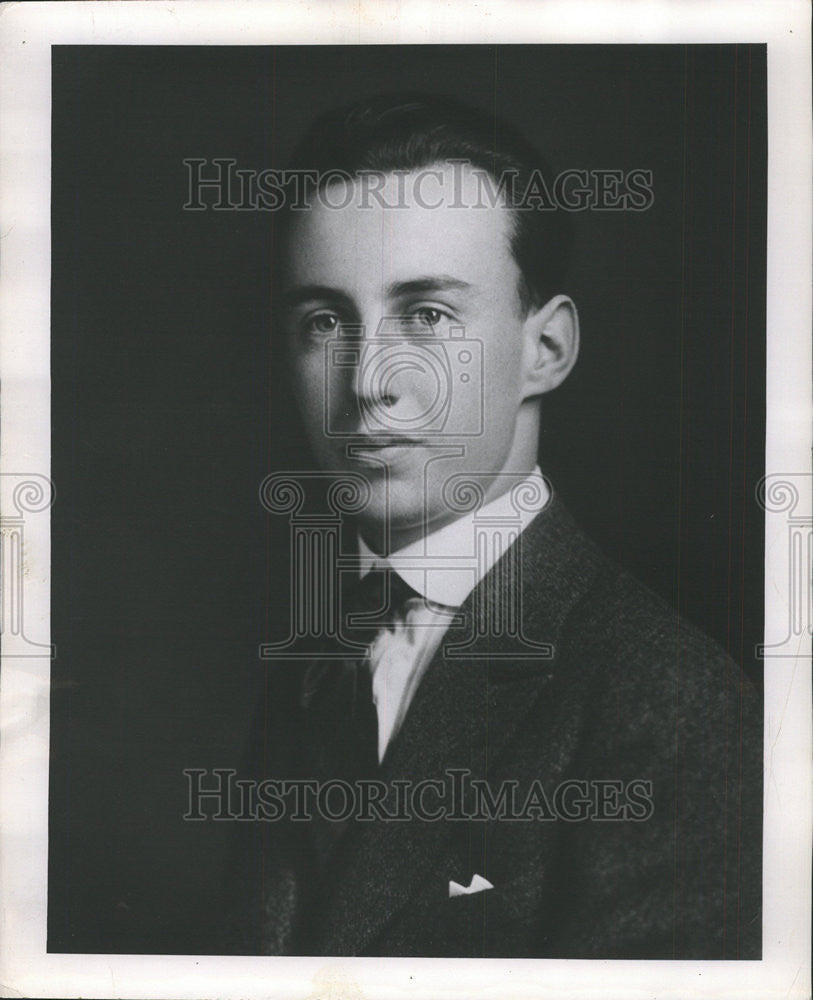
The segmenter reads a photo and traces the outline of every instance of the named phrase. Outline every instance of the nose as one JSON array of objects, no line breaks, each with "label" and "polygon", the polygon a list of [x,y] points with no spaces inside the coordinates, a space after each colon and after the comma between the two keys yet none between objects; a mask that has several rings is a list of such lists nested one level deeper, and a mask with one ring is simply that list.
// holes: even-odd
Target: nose
[{"label": "nose", "polygon": [[386,423],[388,413],[397,403],[401,395],[399,384],[403,382],[399,377],[401,366],[398,362],[400,339],[389,335],[382,337],[380,328],[382,324],[378,318],[373,317],[360,325],[358,333],[358,350],[352,381],[352,391],[364,416]]}]

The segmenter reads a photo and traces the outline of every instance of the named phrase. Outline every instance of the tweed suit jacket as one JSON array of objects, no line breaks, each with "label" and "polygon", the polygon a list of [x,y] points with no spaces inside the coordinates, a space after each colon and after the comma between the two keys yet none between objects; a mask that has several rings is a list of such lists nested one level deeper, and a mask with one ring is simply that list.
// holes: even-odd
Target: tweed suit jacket
[{"label": "tweed suit jacket", "polygon": [[[247,852],[235,950],[249,953],[396,956],[705,959],[759,958],[761,948],[762,711],[758,691],[719,647],[602,555],[555,498],[475,589],[463,608],[463,624],[450,630],[423,677],[404,722],[382,761],[379,776],[385,783],[442,779],[451,769],[486,783],[495,798],[512,785],[520,801],[536,781],[551,803],[562,785],[595,796],[597,789],[647,789],[648,809],[577,816],[539,808],[532,817],[509,819],[505,814],[340,824],[285,819],[257,825],[256,853]],[[342,777],[331,716],[301,707],[302,667],[276,671],[261,713],[264,742],[261,765],[266,776]],[[490,607],[514,572],[521,578],[522,635],[471,629],[476,610]],[[449,898],[450,879],[467,887],[475,873],[488,880],[493,888]],[[475,634],[465,655],[449,656],[451,646]],[[550,654],[528,654],[548,643]]]}]

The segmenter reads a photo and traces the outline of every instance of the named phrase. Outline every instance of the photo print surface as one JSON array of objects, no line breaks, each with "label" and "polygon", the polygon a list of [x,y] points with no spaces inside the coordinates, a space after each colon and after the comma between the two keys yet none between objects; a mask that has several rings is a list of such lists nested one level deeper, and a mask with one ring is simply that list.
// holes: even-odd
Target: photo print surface
[{"label": "photo print surface", "polygon": [[617,959],[759,959],[762,947],[762,728],[767,122],[765,45],[472,45],[167,46],[55,45],[52,52],[52,481],[52,660],[47,951],[102,954],[281,955]]}]

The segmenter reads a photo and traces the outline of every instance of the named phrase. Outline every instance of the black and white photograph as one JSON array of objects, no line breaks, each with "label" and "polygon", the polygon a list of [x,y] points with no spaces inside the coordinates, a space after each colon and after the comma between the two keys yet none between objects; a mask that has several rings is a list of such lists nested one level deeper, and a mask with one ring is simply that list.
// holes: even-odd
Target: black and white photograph
[{"label": "black and white photograph", "polygon": [[[495,996],[615,996],[633,984],[694,991],[684,995],[804,996],[802,940],[809,937],[809,657],[810,653],[809,278],[775,242],[776,215],[793,216],[791,176],[803,224],[787,236],[809,252],[810,177],[776,173],[788,126],[777,106],[773,33],[696,30],[560,35],[525,6],[507,5],[529,29],[456,31],[438,16],[436,37],[390,34],[382,15],[364,35],[343,3],[319,30],[302,5],[177,5],[180,24],[163,30],[155,3],[34,4],[77,28],[40,41],[38,99],[47,99],[47,196],[34,215],[47,227],[37,310],[30,305],[20,249],[0,277],[11,320],[4,337],[3,584],[4,796],[15,807],[0,859],[28,857],[43,889],[12,879],[10,927],[36,919],[41,966],[2,956],[15,995],[122,996],[341,996],[462,995],[487,982]],[[40,774],[42,794],[28,810],[20,804],[25,773]],[[804,34],[801,5],[775,5]],[[34,718],[45,742],[14,738]],[[257,32],[244,29],[261,7],[269,15]],[[809,57],[809,36],[784,43]],[[94,31],[82,7],[100,10]]]}]

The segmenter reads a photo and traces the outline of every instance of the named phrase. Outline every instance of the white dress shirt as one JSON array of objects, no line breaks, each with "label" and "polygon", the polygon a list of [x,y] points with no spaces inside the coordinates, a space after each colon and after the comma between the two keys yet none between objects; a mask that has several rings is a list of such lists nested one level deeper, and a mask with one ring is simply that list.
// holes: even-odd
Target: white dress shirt
[{"label": "white dress shirt", "polygon": [[[551,494],[537,466],[518,486],[486,504],[384,558],[376,555],[359,536],[360,574],[362,578],[375,567],[396,572],[418,594],[406,602],[403,615],[378,633],[370,648],[373,694],[378,716],[378,755],[381,762],[391,740],[400,727],[416,690],[447,629],[455,617],[455,612],[502,554],[505,525],[519,534],[547,504]],[[519,510],[511,502],[511,492],[534,498]]]}]

